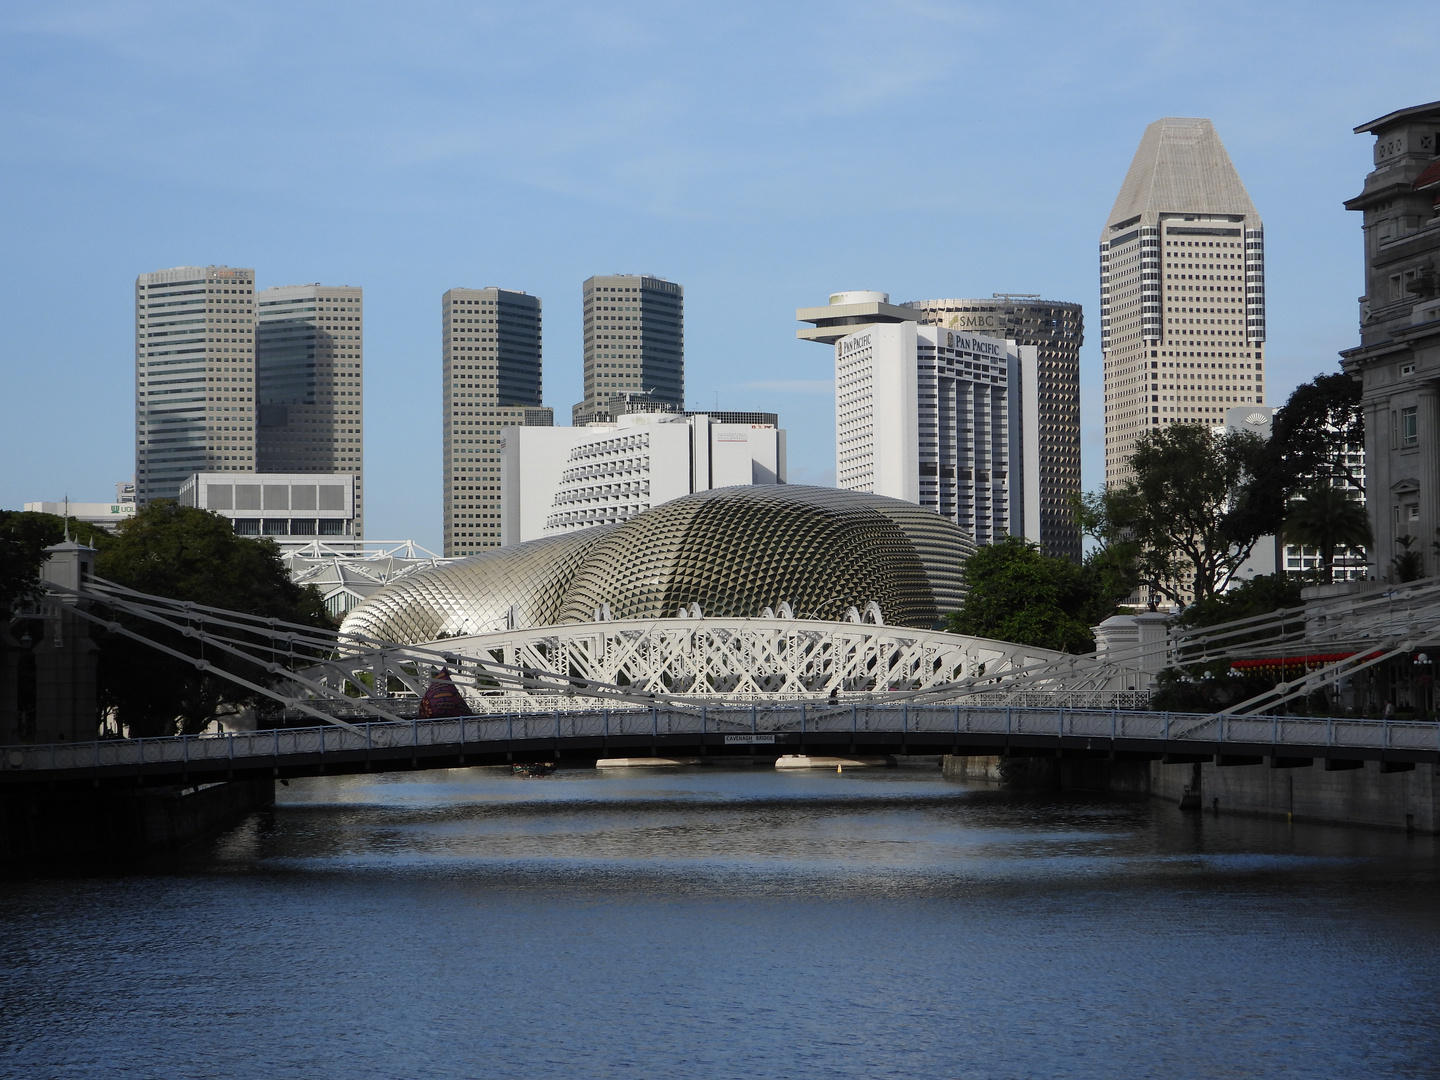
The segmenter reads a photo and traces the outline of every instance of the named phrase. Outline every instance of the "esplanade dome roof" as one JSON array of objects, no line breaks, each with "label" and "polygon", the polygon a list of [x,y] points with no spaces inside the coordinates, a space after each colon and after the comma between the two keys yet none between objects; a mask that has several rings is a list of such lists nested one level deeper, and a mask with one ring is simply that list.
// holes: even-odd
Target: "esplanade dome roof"
[{"label": "esplanade dome roof", "polygon": [[706,617],[755,617],[786,602],[797,616],[837,620],[875,600],[888,624],[926,628],[962,603],[961,565],[976,545],[966,532],[919,505],[866,493],[797,485],[757,485],[714,489],[674,499],[617,525],[604,525],[499,549],[412,574],[378,592],[348,613],[342,630],[406,644],[499,629],[591,621],[607,605],[612,619],[667,618],[696,603]]}]

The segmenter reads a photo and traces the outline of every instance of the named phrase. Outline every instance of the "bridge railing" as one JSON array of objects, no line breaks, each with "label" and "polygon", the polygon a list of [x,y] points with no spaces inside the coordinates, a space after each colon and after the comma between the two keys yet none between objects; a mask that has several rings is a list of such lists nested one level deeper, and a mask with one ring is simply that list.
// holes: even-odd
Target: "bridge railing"
[{"label": "bridge railing", "polygon": [[493,747],[500,743],[562,746],[568,740],[705,735],[766,738],[784,734],[874,734],[982,736],[1000,740],[1015,736],[1125,740],[1171,745],[1198,744],[1317,749],[1440,751],[1440,723],[1365,719],[1210,715],[1145,711],[921,705],[842,704],[690,708],[595,709],[356,724],[351,730],[330,726],[204,735],[0,747],[0,772],[135,768],[169,765],[182,772],[188,763],[282,761],[335,753],[401,749]]},{"label": "bridge railing", "polygon": [[[964,706],[1138,710],[1150,704],[1150,691],[1032,691],[975,691],[964,696]],[[585,708],[575,695],[558,694],[466,692],[466,703],[478,716],[539,713],[545,715]],[[400,695],[367,699],[364,706],[354,699],[306,699],[306,706],[340,719],[361,723],[373,718],[372,707],[395,714],[397,719],[409,719],[419,706],[416,695]],[[814,707],[817,699],[815,694],[781,693],[752,695],[734,694],[726,697],[747,710],[752,704],[761,709],[805,706]],[[838,695],[837,702],[848,708],[852,704],[900,707],[887,701],[886,693],[852,691]],[[615,702],[608,706],[613,715],[625,710],[650,712],[646,704]],[[311,715],[288,709],[283,714],[287,721],[310,719]],[[702,707],[698,697],[694,709]]]}]

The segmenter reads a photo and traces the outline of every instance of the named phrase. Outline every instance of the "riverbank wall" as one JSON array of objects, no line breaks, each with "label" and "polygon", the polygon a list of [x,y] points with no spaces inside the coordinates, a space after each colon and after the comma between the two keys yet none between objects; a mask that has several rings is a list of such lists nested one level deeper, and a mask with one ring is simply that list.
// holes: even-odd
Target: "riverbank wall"
[{"label": "riverbank wall", "polygon": [[[1198,803],[1206,812],[1235,813],[1293,820],[1387,828],[1429,834],[1440,834],[1440,787],[1435,766],[1417,765],[1406,771],[1388,771],[1382,762],[1365,761],[1362,767],[1328,772],[1319,761],[1309,767],[1273,768],[1268,763],[1222,767],[1208,762],[1198,766]],[[1196,765],[1149,763],[1149,793],[1178,804],[1187,787],[1194,787]]]},{"label": "riverbank wall", "polygon": [[42,865],[124,863],[158,852],[174,851],[237,823],[251,812],[274,805],[273,780],[225,781],[196,788],[137,789],[128,791],[67,789],[0,793],[0,868]]},{"label": "riverbank wall", "polygon": [[1177,764],[1040,757],[945,757],[944,774],[959,779],[991,780],[1016,788],[1100,791],[1147,795],[1206,812],[1238,814],[1298,821],[1373,827],[1440,835],[1440,770],[1428,765],[1405,766],[1368,761],[1356,768],[1328,771],[1320,760],[1307,767],[1272,767],[1270,763],[1219,766],[1213,763]]}]

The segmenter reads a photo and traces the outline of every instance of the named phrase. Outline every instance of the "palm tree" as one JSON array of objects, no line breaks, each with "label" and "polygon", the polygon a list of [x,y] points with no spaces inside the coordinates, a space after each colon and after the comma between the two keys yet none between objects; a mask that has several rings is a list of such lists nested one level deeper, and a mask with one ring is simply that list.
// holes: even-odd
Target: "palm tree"
[{"label": "palm tree", "polygon": [[1395,538],[1395,542],[1402,549],[1402,553],[1391,559],[1391,566],[1397,580],[1401,582],[1408,582],[1417,580],[1424,576],[1423,556],[1421,551],[1412,551],[1411,548],[1418,538],[1412,535],[1403,535]]},{"label": "palm tree", "polygon": [[1332,486],[1327,482],[1318,482],[1301,492],[1296,500],[1291,503],[1283,529],[1284,537],[1289,542],[1318,549],[1321,558],[1322,581],[1332,581],[1334,553],[1338,547],[1365,548],[1372,544],[1372,534],[1364,506],[1353,498],[1343,489]]}]

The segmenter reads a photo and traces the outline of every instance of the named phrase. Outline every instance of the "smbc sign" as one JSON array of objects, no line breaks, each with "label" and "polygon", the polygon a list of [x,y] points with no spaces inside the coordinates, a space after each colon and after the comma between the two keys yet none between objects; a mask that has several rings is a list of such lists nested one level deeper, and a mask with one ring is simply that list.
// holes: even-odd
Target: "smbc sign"
[{"label": "smbc sign", "polygon": [[981,331],[1000,329],[1000,322],[997,316],[993,314],[973,313],[959,313],[951,316],[946,323],[946,328],[951,329]]}]

